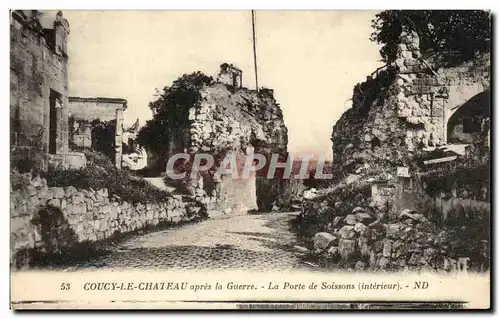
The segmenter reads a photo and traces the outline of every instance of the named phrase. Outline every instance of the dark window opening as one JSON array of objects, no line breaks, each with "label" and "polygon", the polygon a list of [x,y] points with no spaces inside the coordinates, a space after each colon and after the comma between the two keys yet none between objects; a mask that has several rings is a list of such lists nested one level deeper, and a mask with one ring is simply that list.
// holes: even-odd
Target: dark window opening
[{"label": "dark window opening", "polygon": [[464,118],[463,121],[463,133],[477,133],[481,132],[481,122],[480,118],[474,117],[470,117],[472,118]]},{"label": "dark window opening", "polygon": [[425,124],[423,123],[407,123],[407,127],[414,130],[425,130]]},{"label": "dark window opening", "polygon": [[19,78],[17,74],[12,70],[10,72],[10,94],[11,92],[10,101],[10,137],[11,147],[18,146],[19,144],[20,122],[19,96]]},{"label": "dark window opening", "polygon": [[372,138],[371,143],[371,149],[373,152],[376,148],[381,146],[381,142],[377,137],[373,137],[375,138]]},{"label": "dark window opening", "polygon": [[49,96],[50,101],[49,122],[49,154],[56,154],[57,150],[57,137],[58,115],[58,111],[62,106],[61,94],[51,89],[50,92],[50,98]]},{"label": "dark window opening", "polygon": [[234,88],[238,87],[238,79],[236,74],[232,74],[233,80],[233,87],[236,87]]}]

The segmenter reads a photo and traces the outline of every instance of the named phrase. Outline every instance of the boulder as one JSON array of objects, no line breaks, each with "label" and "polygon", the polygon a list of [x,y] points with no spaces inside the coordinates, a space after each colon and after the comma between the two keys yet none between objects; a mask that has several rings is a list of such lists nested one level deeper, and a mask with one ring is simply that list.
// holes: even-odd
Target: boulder
[{"label": "boulder", "polygon": [[54,199],[49,200],[47,204],[48,205],[54,207],[59,208],[61,207],[61,203],[60,199],[56,198],[52,198]]},{"label": "boulder", "polygon": [[84,196],[83,194],[79,192],[76,192],[72,194],[72,203],[75,204],[79,204],[84,202]]},{"label": "boulder", "polygon": [[417,265],[421,258],[421,253],[417,252],[414,252],[411,256],[408,262],[408,265]]},{"label": "boulder", "polygon": [[392,258],[399,258],[405,255],[406,253],[406,247],[402,241],[401,240],[397,240],[392,243]]},{"label": "boulder", "polygon": [[29,224],[29,220],[26,219],[21,217],[17,217],[15,218],[11,218],[10,221],[10,233],[15,233],[20,230],[23,229],[27,228]]},{"label": "boulder", "polygon": [[48,188],[43,189],[39,189],[31,185],[28,185],[26,188],[26,192],[27,192],[29,196],[36,196],[41,200],[50,199],[51,197],[52,199],[51,194],[48,190]]},{"label": "boulder", "polygon": [[351,214],[349,214],[345,217],[344,222],[346,224],[351,225],[355,225],[357,221],[356,222],[356,218],[355,215]]},{"label": "boulder", "polygon": [[[39,193],[36,187],[32,185],[28,185],[27,187],[26,185],[26,191],[28,194],[28,196],[38,196],[38,198],[47,198],[51,195],[46,195],[42,197]],[[47,194],[49,192],[47,191],[43,192]]]},{"label": "boulder", "polygon": [[419,213],[416,211],[408,209],[404,209],[400,214],[399,217],[401,220],[405,220],[409,219],[418,222],[426,222],[427,220],[423,214]]},{"label": "boulder", "polygon": [[368,237],[370,234],[370,228],[363,224],[364,223],[358,222],[354,227],[355,232],[359,233],[361,237],[362,236]]},{"label": "boulder", "polygon": [[339,253],[344,261],[348,261],[349,260],[356,255],[356,241],[354,240],[341,238],[339,241],[338,249]]},{"label": "boulder", "polygon": [[391,257],[392,247],[392,241],[389,239],[384,239],[383,244],[383,249],[382,253],[383,257]]},{"label": "boulder", "polygon": [[108,195],[108,189],[106,188],[101,189],[97,190],[97,196],[106,197],[108,197],[109,193]]},{"label": "boulder", "polygon": [[338,201],[336,203],[335,201],[334,207],[337,211],[338,210],[342,207],[342,202]]},{"label": "boulder", "polygon": [[384,257],[383,257],[378,260],[378,264],[379,268],[383,270],[387,269],[388,265],[389,265],[390,261],[388,258]]},{"label": "boulder", "polygon": [[312,188],[312,189],[304,191],[303,196],[304,199],[308,199],[310,200],[316,198],[318,195],[317,190],[314,188]]},{"label": "boulder", "polygon": [[352,211],[351,214],[354,214],[366,212],[367,211],[363,208],[358,206],[359,207],[355,207]]},{"label": "boulder", "polygon": [[393,223],[395,224],[387,224],[385,225],[386,233],[386,237],[393,239],[400,239],[402,236],[403,235],[402,224],[398,223]]},{"label": "boulder", "polygon": [[410,218],[405,218],[407,219],[403,219],[402,222],[403,223],[406,225],[411,226],[413,226],[416,222],[416,221]]},{"label": "boulder", "polygon": [[358,245],[361,255],[365,257],[370,257],[371,248],[369,244],[369,239],[365,237],[359,237],[358,240]]},{"label": "boulder", "polygon": [[388,200],[385,198],[378,196],[368,205],[372,208],[380,211],[384,211],[387,209],[388,205]]},{"label": "boulder", "polygon": [[347,239],[353,238],[354,237],[356,233],[354,229],[354,226],[346,225],[339,230],[339,234],[342,238]]},{"label": "boulder", "polygon": [[[359,193],[355,195],[354,200],[357,203],[363,202],[364,198],[362,194]],[[355,172],[358,174],[361,172]]]},{"label": "boulder", "polygon": [[339,250],[338,247],[333,246],[331,247],[327,250],[327,257],[332,258],[333,258],[339,254]]},{"label": "boulder", "polygon": [[404,228],[402,232],[401,239],[405,239],[409,237],[415,233],[415,229],[411,227],[404,227]]},{"label": "boulder", "polygon": [[332,223],[332,227],[335,228],[338,226],[340,226],[342,221],[343,221],[344,218],[340,216],[336,216],[333,221]]},{"label": "boulder", "polygon": [[435,258],[437,254],[437,250],[435,248],[429,247],[424,250],[422,259],[425,260],[426,263],[430,263]]},{"label": "boulder", "polygon": [[65,197],[65,190],[61,187],[54,187],[53,192],[53,198],[57,198],[58,199]]},{"label": "boulder", "polygon": [[376,266],[376,253],[372,250],[371,252],[370,250],[370,255],[369,259],[370,267],[375,268]]},{"label": "boulder", "polygon": [[357,212],[355,216],[357,221],[358,221],[366,225],[370,224],[373,220],[374,218],[369,213],[365,212]]},{"label": "boulder", "polygon": [[316,233],[314,237],[314,250],[317,251],[323,251],[330,247],[334,242],[336,239],[336,237],[329,233],[323,232],[319,232],[321,233]]},{"label": "boulder", "polygon": [[294,248],[297,252],[304,253],[308,253],[309,251],[308,249],[302,246],[296,245],[295,244]]},{"label": "boulder", "polygon": [[37,175],[32,178],[30,183],[35,187],[39,187],[43,186],[43,179],[41,178]]},{"label": "boulder", "polygon": [[367,264],[366,263],[362,261],[357,261],[355,267],[355,271],[363,271],[367,268]]},{"label": "boulder", "polygon": [[376,220],[368,225],[371,228],[377,228],[377,229],[382,227],[383,225],[381,220],[379,219]]}]

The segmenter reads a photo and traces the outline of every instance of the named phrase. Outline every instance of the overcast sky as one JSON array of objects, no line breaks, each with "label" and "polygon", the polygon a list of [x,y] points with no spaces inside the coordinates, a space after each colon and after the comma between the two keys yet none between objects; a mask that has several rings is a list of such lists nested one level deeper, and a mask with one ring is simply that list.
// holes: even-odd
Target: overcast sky
[{"label": "overcast sky", "polygon": [[[68,46],[70,63],[69,76],[70,96],[94,96],[127,98],[129,104],[124,116],[126,124],[132,124],[138,117],[142,125],[152,116],[147,104],[152,100],[155,89],[164,87],[183,74],[199,70],[215,77],[222,62],[232,63],[243,70],[243,86],[255,88],[253,65],[251,15],[250,11],[65,11],[64,16],[69,20],[71,31]],[[377,46],[368,40],[371,32],[370,23],[376,12],[364,11],[257,11],[256,16],[257,50],[259,70],[259,85],[274,89],[275,97],[282,107],[285,123],[289,131],[289,152],[311,152],[331,155],[331,128],[346,108],[350,106],[353,86],[364,79],[381,64]]]}]

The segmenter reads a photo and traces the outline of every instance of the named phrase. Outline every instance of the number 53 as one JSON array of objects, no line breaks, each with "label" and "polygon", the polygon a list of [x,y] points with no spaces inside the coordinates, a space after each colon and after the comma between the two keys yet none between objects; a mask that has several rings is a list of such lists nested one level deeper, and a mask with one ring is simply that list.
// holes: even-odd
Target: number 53
[{"label": "number 53", "polygon": [[70,283],[63,283],[62,282],[61,287],[60,289],[63,290],[70,290]]}]

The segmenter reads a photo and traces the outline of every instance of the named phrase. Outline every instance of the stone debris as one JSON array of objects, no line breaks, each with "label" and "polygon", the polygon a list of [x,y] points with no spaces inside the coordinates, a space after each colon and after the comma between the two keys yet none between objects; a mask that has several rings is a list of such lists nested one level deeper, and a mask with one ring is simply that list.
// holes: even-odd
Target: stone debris
[{"label": "stone debris", "polygon": [[347,239],[352,238],[356,235],[355,228],[354,226],[346,225],[339,230],[339,234],[342,238]]},{"label": "stone debris", "polygon": [[351,225],[355,225],[357,223],[356,216],[352,214],[349,214],[345,217],[344,222],[346,224]]},{"label": "stone debris", "polygon": [[323,251],[330,247],[335,241],[337,238],[331,234],[326,232],[323,232],[315,234],[314,239],[314,250],[317,251]]},{"label": "stone debris", "polygon": [[309,250],[306,248],[302,246],[296,245],[292,247],[297,251],[297,252],[307,254],[305,253],[309,253]]},{"label": "stone debris", "polygon": [[[357,206],[353,208],[347,203],[333,198],[329,201],[321,200],[313,200],[303,205],[302,222],[309,216],[321,216],[327,212],[333,214],[330,223],[326,224],[328,232],[319,232],[314,235],[314,248],[317,253],[334,263],[338,263],[344,269],[352,269],[356,271],[374,270],[389,271],[416,271],[424,269],[444,270],[445,262],[449,265],[458,258],[470,258],[466,256],[457,255],[451,244],[450,233],[440,230],[421,213],[414,210],[405,209],[392,218],[380,217],[373,222],[374,209],[368,206],[369,201],[365,200],[366,206]],[[361,198],[356,198],[354,202],[359,202]],[[327,206],[326,210],[317,208]],[[345,211],[349,212],[346,216]]]},{"label": "stone debris", "polygon": [[342,238],[340,239],[339,240],[338,249],[339,253],[344,261],[348,261],[348,260],[356,255],[357,249],[356,242],[355,240]]}]

